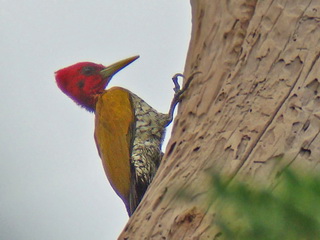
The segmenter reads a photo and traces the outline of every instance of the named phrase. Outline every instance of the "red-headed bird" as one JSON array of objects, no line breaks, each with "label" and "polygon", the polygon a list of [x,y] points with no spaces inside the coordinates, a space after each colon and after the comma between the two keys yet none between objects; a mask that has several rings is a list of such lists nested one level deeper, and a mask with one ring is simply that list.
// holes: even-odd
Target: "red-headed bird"
[{"label": "red-headed bird", "polygon": [[177,80],[177,74],[174,80],[175,86],[175,96],[171,104],[170,110],[168,114],[163,114],[158,112],[150,106],[143,100],[128,90],[120,87],[115,87],[105,90],[112,77],[119,71],[137,59],[140,56],[135,56],[118,62],[106,67],[102,65],[89,62],[81,62],[57,71],[55,74],[56,81],[59,88],[79,105],[91,112],[95,112],[95,130],[94,135],[98,151],[102,161],[106,175],[111,185],[115,191],[123,201],[127,209],[129,216],[131,216],[140,202],[155,174],[162,158],[161,146],[164,136],[166,126],[172,121],[174,108],[180,100],[180,96],[186,88],[180,90]]}]

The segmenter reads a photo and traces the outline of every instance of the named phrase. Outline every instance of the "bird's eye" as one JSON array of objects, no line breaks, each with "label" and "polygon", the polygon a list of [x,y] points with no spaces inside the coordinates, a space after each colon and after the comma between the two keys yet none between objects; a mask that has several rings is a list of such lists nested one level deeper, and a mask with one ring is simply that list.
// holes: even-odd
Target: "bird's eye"
[{"label": "bird's eye", "polygon": [[96,71],[96,69],[94,67],[90,66],[86,66],[82,68],[81,71],[83,74],[89,76],[87,75],[91,75],[95,73]]}]

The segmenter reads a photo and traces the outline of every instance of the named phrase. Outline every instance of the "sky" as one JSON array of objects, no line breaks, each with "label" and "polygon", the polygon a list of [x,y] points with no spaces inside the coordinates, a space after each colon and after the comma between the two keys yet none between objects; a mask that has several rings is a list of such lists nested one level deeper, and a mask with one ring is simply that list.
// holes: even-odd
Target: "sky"
[{"label": "sky", "polygon": [[109,86],[121,86],[131,90],[161,112],[167,112],[173,94],[171,77],[176,73],[183,72],[191,31],[191,12],[189,0],[91,0],[26,0],[22,1],[0,0],[0,67],[0,93],[2,98],[0,105],[2,116],[0,127],[0,239],[21,240],[67,240],[74,239],[83,240],[116,239],[129,219],[121,199],[114,192],[106,179],[93,137],[94,125],[94,115],[77,106],[57,88],[54,77],[54,72],[59,69],[81,61],[90,61],[108,65],[125,58],[139,54],[140,58],[116,75]]}]

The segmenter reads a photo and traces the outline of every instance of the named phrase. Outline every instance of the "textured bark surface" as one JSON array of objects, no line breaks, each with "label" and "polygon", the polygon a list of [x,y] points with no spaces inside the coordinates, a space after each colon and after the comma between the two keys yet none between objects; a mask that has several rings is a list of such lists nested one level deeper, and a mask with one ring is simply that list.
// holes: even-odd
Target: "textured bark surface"
[{"label": "textured bark surface", "polygon": [[[283,157],[286,165],[305,165],[317,170],[320,157],[320,84],[318,78],[320,74],[320,0],[314,0],[191,0],[192,10],[192,36],[185,69],[185,76],[197,71],[202,71],[194,79],[180,107],[174,124],[172,137],[168,145],[164,159],[158,172],[144,199],[128,223],[119,239],[213,239],[219,235],[219,231],[214,224],[214,206],[209,207],[207,200],[208,185],[210,172],[218,172],[234,178],[250,179],[251,182],[262,182],[272,186],[277,180],[274,170],[278,157]],[[187,189],[188,198],[179,195],[180,189]]]}]

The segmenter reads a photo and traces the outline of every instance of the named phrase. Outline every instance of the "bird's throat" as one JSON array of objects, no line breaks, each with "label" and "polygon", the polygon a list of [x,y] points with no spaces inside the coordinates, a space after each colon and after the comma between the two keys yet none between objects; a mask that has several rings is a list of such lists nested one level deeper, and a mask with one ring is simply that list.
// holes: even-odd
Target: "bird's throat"
[{"label": "bird's throat", "polygon": [[81,98],[81,101],[76,101],[80,106],[84,108],[88,111],[91,112],[95,112],[96,104],[98,100],[98,99],[101,94],[93,94],[95,95],[86,96]]}]

